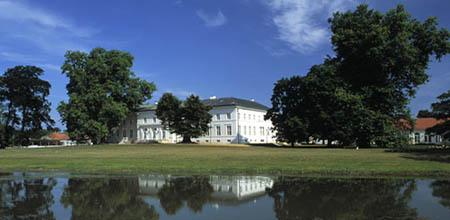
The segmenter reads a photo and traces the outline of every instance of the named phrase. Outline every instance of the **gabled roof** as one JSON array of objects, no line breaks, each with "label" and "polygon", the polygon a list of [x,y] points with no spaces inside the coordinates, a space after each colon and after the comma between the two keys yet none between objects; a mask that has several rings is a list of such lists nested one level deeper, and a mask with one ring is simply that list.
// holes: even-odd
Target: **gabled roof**
[{"label": "gabled roof", "polygon": [[415,125],[414,130],[423,131],[436,125],[444,122],[444,120],[440,120],[433,118],[417,118],[415,122]]},{"label": "gabled roof", "polygon": [[54,132],[52,133],[41,138],[41,139],[52,140],[60,140],[58,141],[65,140],[70,140],[70,137],[66,134],[64,133]]},{"label": "gabled roof", "polygon": [[265,111],[269,109],[268,107],[264,105],[254,101],[241,99],[232,97],[223,97],[225,98],[221,98],[207,99],[202,101],[203,103],[212,107],[227,106],[235,106],[248,108],[255,109],[263,110]]}]

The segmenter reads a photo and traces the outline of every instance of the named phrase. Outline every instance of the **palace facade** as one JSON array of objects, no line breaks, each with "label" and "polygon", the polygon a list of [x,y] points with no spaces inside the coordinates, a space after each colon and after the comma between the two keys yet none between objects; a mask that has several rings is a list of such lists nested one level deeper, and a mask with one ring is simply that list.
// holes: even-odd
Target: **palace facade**
[{"label": "palace facade", "polygon": [[[213,107],[209,112],[213,118],[209,126],[209,131],[203,136],[196,138],[192,138],[193,141],[200,143],[231,143],[235,144],[254,143],[275,143],[275,135],[272,130],[272,122],[263,118],[269,108],[255,101],[230,97],[226,98],[221,98],[211,97],[203,102],[204,104]],[[181,136],[172,133],[161,125],[161,121],[156,116],[156,106],[150,105],[140,107],[137,112],[130,114],[128,118],[122,122],[120,127],[114,130],[109,142],[118,143],[142,143],[151,142],[176,143],[182,140]]]}]

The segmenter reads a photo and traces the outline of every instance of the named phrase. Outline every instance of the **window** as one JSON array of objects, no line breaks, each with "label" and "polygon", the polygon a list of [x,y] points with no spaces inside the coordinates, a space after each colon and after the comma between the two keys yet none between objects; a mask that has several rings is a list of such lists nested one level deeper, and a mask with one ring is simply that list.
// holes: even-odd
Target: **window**
[{"label": "window", "polygon": [[264,127],[260,127],[260,135],[263,136],[264,136]]},{"label": "window", "polygon": [[147,123],[147,118],[144,118],[144,123]]},{"label": "window", "polygon": [[133,129],[130,129],[130,138],[133,138],[134,132],[133,134]]},{"label": "window", "polygon": [[239,124],[238,129],[238,134],[241,134],[241,126]]},{"label": "window", "polygon": [[232,126],[231,125],[227,125],[227,135],[232,135]]},{"label": "window", "polygon": [[126,131],[127,130],[123,129],[123,137],[126,137]]},{"label": "window", "polygon": [[164,140],[166,137],[166,131],[164,130],[162,131],[163,137]]},{"label": "window", "polygon": [[216,135],[220,136],[221,134],[221,127],[220,126],[216,126]]},{"label": "window", "polygon": [[244,121],[246,118],[246,114],[244,112],[243,117]]},{"label": "window", "polygon": [[231,143],[231,139],[227,139],[227,142]]},{"label": "window", "polygon": [[256,127],[254,125],[253,130],[253,135],[256,135]]},{"label": "window", "polygon": [[238,119],[241,119],[241,113],[238,113]]},{"label": "window", "polygon": [[219,120],[220,120],[220,114],[216,114],[216,119]]},{"label": "window", "polygon": [[256,115],[253,115],[253,120],[257,119],[256,118]]},{"label": "window", "polygon": [[153,123],[156,123],[156,117],[153,117]]},{"label": "window", "polygon": [[220,142],[220,139],[217,139],[217,142]]},{"label": "window", "polygon": [[227,119],[231,119],[231,113],[227,113],[226,116],[227,114]]},{"label": "window", "polygon": [[243,127],[243,134],[246,135],[246,128],[248,127],[244,126]]}]

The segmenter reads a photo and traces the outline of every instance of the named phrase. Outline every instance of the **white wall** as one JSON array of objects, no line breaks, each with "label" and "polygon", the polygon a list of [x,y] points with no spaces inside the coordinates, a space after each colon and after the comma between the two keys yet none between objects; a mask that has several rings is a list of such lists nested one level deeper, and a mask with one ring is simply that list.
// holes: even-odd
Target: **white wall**
[{"label": "white wall", "polygon": [[[270,121],[265,121],[264,118],[266,111],[262,110],[251,109],[233,106],[222,106],[216,107],[209,111],[212,116],[212,120],[209,127],[210,127],[208,134],[198,138],[192,138],[192,141],[203,143],[215,143],[219,144],[230,143],[239,143],[243,144],[248,143],[275,143],[274,135],[271,129],[272,125]],[[110,141],[117,143],[129,143],[155,141],[169,143],[175,143],[181,141],[182,137],[171,133],[163,128],[159,119],[157,119],[156,114],[154,110],[146,110],[132,114],[123,122],[119,128],[114,130]],[[220,134],[218,134],[218,127],[220,127]],[[227,130],[231,127],[231,133]]]}]

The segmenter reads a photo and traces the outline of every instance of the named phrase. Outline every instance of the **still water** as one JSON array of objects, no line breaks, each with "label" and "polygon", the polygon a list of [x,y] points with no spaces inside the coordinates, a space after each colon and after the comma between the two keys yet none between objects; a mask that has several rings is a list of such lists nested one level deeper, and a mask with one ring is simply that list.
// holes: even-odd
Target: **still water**
[{"label": "still water", "polygon": [[146,175],[121,177],[113,176],[76,176],[65,174],[22,173],[0,174],[0,219],[72,219],[76,220],[103,219],[185,219],[278,219],[282,220],[289,219],[450,219],[450,180],[410,179],[353,179],[247,176],[192,176]]}]

